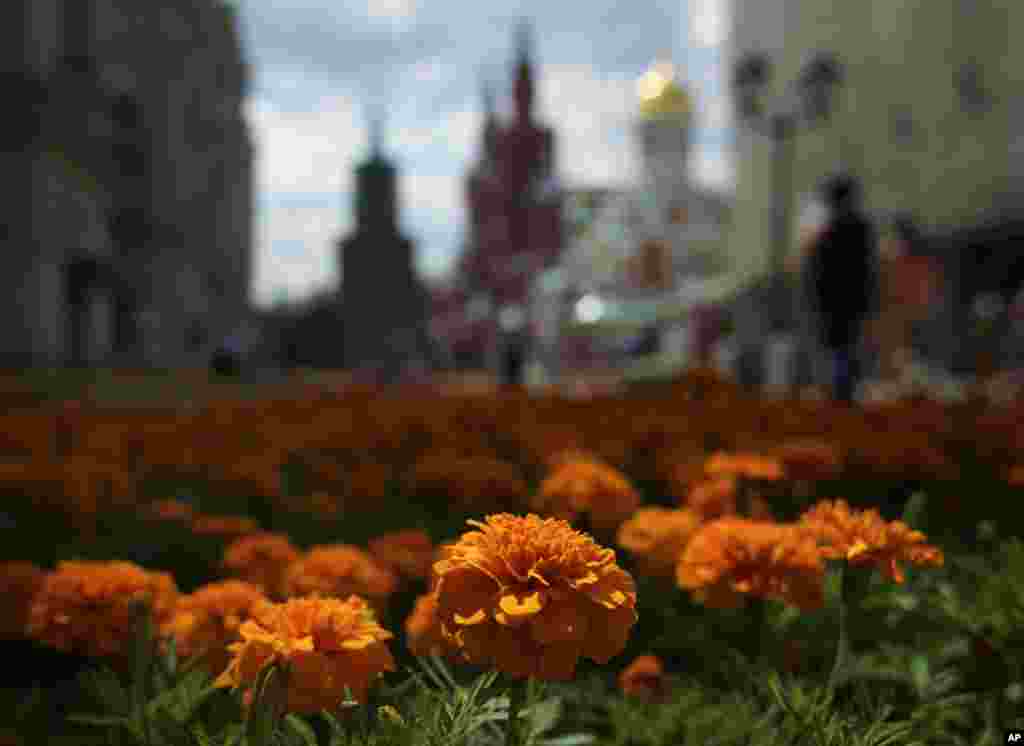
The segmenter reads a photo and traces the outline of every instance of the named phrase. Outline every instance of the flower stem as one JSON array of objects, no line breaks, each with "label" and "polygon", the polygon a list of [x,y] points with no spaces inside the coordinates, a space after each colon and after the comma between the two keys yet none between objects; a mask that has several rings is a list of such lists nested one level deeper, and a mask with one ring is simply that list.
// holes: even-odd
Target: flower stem
[{"label": "flower stem", "polygon": [[509,692],[509,704],[506,734],[506,746],[527,746],[528,738],[523,720],[520,716],[527,703],[528,695],[529,679],[523,682],[515,681]]},{"label": "flower stem", "polygon": [[848,663],[850,652],[849,638],[848,599],[852,578],[852,573],[845,567],[845,563],[841,563],[837,566],[840,580],[838,598],[836,598],[838,619],[838,637],[834,664],[828,682],[828,692],[833,693],[841,675]]},{"label": "flower stem", "polygon": [[764,629],[767,619],[767,609],[766,602],[759,598],[751,598],[748,607],[748,619],[749,659],[752,665],[760,662]]}]

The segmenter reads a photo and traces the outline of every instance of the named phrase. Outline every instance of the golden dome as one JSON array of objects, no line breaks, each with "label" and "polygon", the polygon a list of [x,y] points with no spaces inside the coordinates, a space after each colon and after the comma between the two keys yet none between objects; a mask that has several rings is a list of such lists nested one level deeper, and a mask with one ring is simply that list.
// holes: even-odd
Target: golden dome
[{"label": "golden dome", "polygon": [[640,114],[643,119],[675,119],[688,120],[693,110],[691,98],[686,89],[677,82],[672,66],[667,63],[659,63],[646,72],[637,82],[637,88],[640,99]]}]

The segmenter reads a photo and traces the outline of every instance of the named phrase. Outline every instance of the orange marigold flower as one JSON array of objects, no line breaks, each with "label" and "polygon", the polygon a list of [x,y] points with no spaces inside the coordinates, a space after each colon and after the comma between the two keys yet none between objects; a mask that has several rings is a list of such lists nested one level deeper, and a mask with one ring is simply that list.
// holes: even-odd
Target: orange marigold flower
[{"label": "orange marigold flower", "polygon": [[173,612],[178,593],[173,579],[168,573],[148,571],[130,562],[65,561],[59,563],[56,570],[47,574],[32,604],[28,631],[30,636],[59,650],[97,657],[122,657],[128,653],[126,646],[132,639],[136,615],[133,607],[136,602],[147,602],[154,622],[158,628],[168,621]]},{"label": "orange marigold flower", "polygon": [[478,510],[483,506],[499,506],[504,509],[521,504],[528,490],[520,465],[489,455],[430,450],[419,457],[407,473],[405,489],[408,494],[435,503],[442,498],[446,510],[454,509],[459,511]]},{"label": "orange marigold flower", "polygon": [[366,597],[379,609],[386,600],[397,588],[398,581],[395,575],[358,547],[350,545],[315,546],[289,566],[285,575],[286,596],[302,596],[315,594],[332,597],[346,597],[353,594]]},{"label": "orange marigold flower", "polygon": [[200,535],[210,535],[220,537],[228,540],[259,531],[259,524],[251,518],[243,516],[208,516],[200,515],[194,517],[191,526],[193,533]]},{"label": "orange marigold flower", "polygon": [[611,531],[634,512],[640,504],[640,495],[624,476],[612,467],[593,459],[582,457],[564,461],[553,469],[550,475],[544,480],[531,500],[531,507],[539,512],[568,521],[574,520],[583,513],[588,514],[591,526],[597,531]]},{"label": "orange marigold flower", "polygon": [[842,468],[842,454],[836,446],[828,442],[810,440],[785,442],[778,450],[777,454],[787,477],[797,480],[815,481],[836,477]]},{"label": "orange marigold flower", "polygon": [[274,598],[283,598],[285,594],[285,578],[289,566],[300,558],[300,553],[285,535],[268,532],[260,532],[238,538],[226,547],[222,564],[227,571],[234,576],[261,587],[265,593]]},{"label": "orange marigold flower", "polygon": [[712,455],[705,466],[705,471],[709,476],[730,475],[753,480],[768,481],[777,481],[783,478],[784,472],[782,465],[778,460],[752,453],[728,453],[720,451]]},{"label": "orange marigold flower", "polygon": [[436,656],[449,655],[453,653],[452,645],[444,636],[438,612],[438,600],[436,592],[418,596],[413,609],[405,623],[408,649],[416,656]]},{"label": "orange marigold flower", "polygon": [[[683,504],[700,516],[702,520],[707,521],[727,516],[737,515],[739,511],[739,487],[735,475],[723,475],[707,479],[693,486]],[[768,503],[759,495],[755,494],[750,496],[748,508],[749,514],[740,516],[757,520],[772,520],[772,516]]]},{"label": "orange marigold flower", "polygon": [[356,701],[365,702],[368,688],[383,672],[395,670],[395,664],[386,642],[394,636],[380,627],[369,605],[356,595],[345,600],[321,598],[294,599],[278,604],[267,603],[255,609],[252,618],[242,624],[239,641],[228,646],[232,657],[227,669],[214,681],[215,686],[250,689],[265,666],[277,664],[286,666],[284,709],[289,712],[312,713],[325,709],[334,710],[344,697],[345,687],[349,687]]},{"label": "orange marigold flower", "polygon": [[736,503],[736,479],[732,474],[704,480],[694,485],[688,492],[684,505],[708,520],[735,513]]},{"label": "orange marigold flower", "polygon": [[672,577],[678,560],[690,538],[701,524],[701,517],[692,510],[652,507],[641,509],[619,527],[617,538],[618,544],[634,555],[639,569],[645,574],[657,577]]},{"label": "orange marigold flower", "polygon": [[229,580],[208,584],[185,596],[179,597],[173,616],[163,629],[164,635],[175,639],[177,655],[183,660],[199,655],[205,655],[205,662],[209,669],[219,673],[227,666],[229,657],[227,646],[238,639],[238,631],[243,621],[249,618],[256,607],[267,600],[260,588],[253,584],[237,580]]},{"label": "orange marigold flower", "polygon": [[619,677],[619,685],[622,692],[627,696],[653,701],[660,701],[666,699],[668,687],[662,662],[658,657],[651,655],[643,655],[634,659],[630,665],[622,671]]},{"label": "orange marigold flower", "polygon": [[921,565],[942,566],[944,559],[942,551],[936,547],[925,543],[926,536],[921,532],[914,530],[901,521],[886,522],[876,509],[854,510],[844,500],[824,501],[817,504],[802,515],[798,524],[821,545],[820,551],[827,559],[842,559],[853,565],[875,565],[886,577],[901,584],[905,578],[898,562],[903,561]]},{"label": "orange marigold flower", "polygon": [[708,606],[734,605],[734,593],[745,593],[767,599],[780,600],[804,609],[819,608],[823,603],[824,566],[815,541],[793,525],[726,517],[707,523],[691,538],[677,566],[677,582],[682,588],[699,592],[698,597]]},{"label": "orange marigold flower", "polygon": [[368,544],[369,553],[381,563],[400,575],[413,579],[424,579],[429,576],[435,555],[435,548],[429,536],[423,530],[405,530],[387,534],[371,540]]},{"label": "orange marigold flower", "polygon": [[632,577],[615,563],[615,551],[603,548],[562,520],[500,514],[486,517],[485,522],[469,521],[477,530],[464,533],[456,544],[445,549],[445,557],[436,563],[438,604],[442,630],[470,662],[491,665],[515,678],[571,679],[578,659],[584,656],[604,664],[624,648],[631,628],[637,619],[635,586]]},{"label": "orange marigold flower", "polygon": [[36,594],[42,586],[45,578],[45,571],[31,562],[19,561],[0,562],[0,596],[6,600],[8,610],[0,619],[0,640],[18,640],[26,638],[26,629],[29,621],[32,602]]}]

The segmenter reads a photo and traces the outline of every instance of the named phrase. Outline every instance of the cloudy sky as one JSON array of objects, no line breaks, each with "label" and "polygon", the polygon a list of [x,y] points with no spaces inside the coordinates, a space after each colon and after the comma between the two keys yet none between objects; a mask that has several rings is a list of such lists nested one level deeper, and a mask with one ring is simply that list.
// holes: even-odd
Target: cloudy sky
[{"label": "cloudy sky", "polygon": [[242,0],[238,3],[253,76],[247,113],[257,151],[257,202],[253,300],[263,306],[286,293],[294,300],[339,283],[334,241],[352,226],[352,167],[367,151],[366,123],[368,108],[387,107],[385,151],[400,167],[401,227],[418,245],[417,269],[426,280],[445,275],[460,251],[464,218],[462,180],[478,149],[481,79],[490,78],[507,99],[515,25],[524,17],[533,22],[539,118],[556,130],[557,168],[567,186],[625,185],[635,177],[634,146],[628,126],[637,109],[635,81],[658,56],[668,54],[697,99],[698,116],[693,165],[694,180],[716,189],[730,188],[730,137],[723,60],[728,0],[589,0],[585,3],[515,0],[498,3],[459,0]]}]

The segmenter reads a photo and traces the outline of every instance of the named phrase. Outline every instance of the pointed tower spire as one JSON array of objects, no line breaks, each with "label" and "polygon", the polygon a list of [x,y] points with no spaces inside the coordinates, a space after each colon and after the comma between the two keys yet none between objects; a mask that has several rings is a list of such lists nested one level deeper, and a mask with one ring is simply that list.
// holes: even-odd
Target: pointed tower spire
[{"label": "pointed tower spire", "polygon": [[358,225],[364,228],[374,230],[383,228],[387,231],[394,231],[397,224],[396,171],[394,166],[383,154],[383,130],[386,109],[384,103],[375,104],[367,103],[366,107],[369,150],[368,158],[356,169],[355,210]]},{"label": "pointed tower spire", "polygon": [[370,160],[379,160],[383,158],[383,143],[384,111],[383,107],[378,106],[371,109],[368,125],[368,129],[370,152]]},{"label": "pointed tower spire", "polygon": [[482,145],[482,155],[485,160],[491,160],[495,155],[498,132],[498,124],[495,103],[494,87],[493,82],[485,75],[481,75],[481,94],[483,110]]},{"label": "pointed tower spire", "polygon": [[532,58],[532,28],[528,19],[524,17],[519,21],[516,31],[516,42],[517,62],[521,65],[525,64],[529,65]]},{"label": "pointed tower spire", "polygon": [[481,98],[483,106],[484,120],[489,121],[495,119],[495,98],[493,85],[486,75],[481,75]]},{"label": "pointed tower spire", "polygon": [[531,120],[534,95],[533,84],[532,58],[533,50],[533,37],[531,25],[525,18],[520,21],[516,31],[516,74],[513,93],[515,105],[516,119],[521,123],[527,123]]}]

